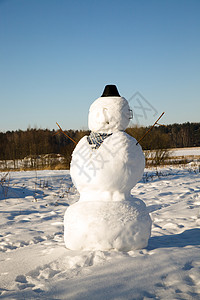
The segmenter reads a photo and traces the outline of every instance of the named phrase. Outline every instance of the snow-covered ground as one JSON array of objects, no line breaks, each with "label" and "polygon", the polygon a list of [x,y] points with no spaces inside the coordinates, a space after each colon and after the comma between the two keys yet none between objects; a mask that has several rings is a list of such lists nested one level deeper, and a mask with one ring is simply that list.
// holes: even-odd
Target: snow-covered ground
[{"label": "snow-covered ground", "polygon": [[186,148],[177,148],[169,149],[170,153],[169,152],[170,156],[177,157],[187,157],[189,156],[200,157],[200,147],[190,147]]},{"label": "snow-covered ground", "polygon": [[158,170],[145,170],[144,179],[138,183],[132,191],[133,195],[143,200],[146,204],[153,220],[152,236],[146,249],[126,252],[106,251],[72,251],[65,248],[63,238],[63,221],[64,213],[68,206],[76,202],[79,196],[72,184],[69,171],[36,171],[0,173],[0,299],[82,299],[113,299],[117,300],[126,299],[136,300],[145,299],[200,299],[200,175],[198,169],[166,168]]}]

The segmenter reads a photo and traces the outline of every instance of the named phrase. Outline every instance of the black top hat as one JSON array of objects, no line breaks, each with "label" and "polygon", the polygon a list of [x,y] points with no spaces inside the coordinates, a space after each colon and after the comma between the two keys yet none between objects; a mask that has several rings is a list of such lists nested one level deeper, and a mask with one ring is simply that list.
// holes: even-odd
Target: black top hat
[{"label": "black top hat", "polygon": [[112,97],[112,96],[116,97],[120,97],[119,93],[116,86],[114,85],[106,85],[104,89],[103,93],[101,97]]}]

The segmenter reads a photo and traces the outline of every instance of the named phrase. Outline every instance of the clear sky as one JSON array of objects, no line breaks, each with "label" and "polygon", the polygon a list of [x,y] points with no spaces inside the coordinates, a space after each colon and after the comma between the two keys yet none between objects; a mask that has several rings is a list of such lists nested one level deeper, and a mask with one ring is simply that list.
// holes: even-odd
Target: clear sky
[{"label": "clear sky", "polygon": [[[0,131],[27,129],[28,126],[42,128],[57,129],[56,122],[60,124],[63,129],[87,129],[88,110],[92,102],[100,96],[106,84],[116,84],[121,95],[128,100],[132,97],[130,104],[136,114],[132,124],[151,125],[164,110],[165,114],[160,122],[164,124],[191,122],[200,122],[200,0],[194,0],[90,0],[0,0]],[[138,107],[143,106],[143,111]]]}]

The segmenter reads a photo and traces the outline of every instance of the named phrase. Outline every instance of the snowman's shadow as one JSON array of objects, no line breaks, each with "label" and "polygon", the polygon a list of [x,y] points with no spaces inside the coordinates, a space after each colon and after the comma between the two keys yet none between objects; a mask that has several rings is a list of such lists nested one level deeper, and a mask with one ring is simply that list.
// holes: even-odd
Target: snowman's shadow
[{"label": "snowman's shadow", "polygon": [[147,249],[149,250],[153,250],[159,248],[165,248],[178,247],[195,246],[199,246],[200,244],[200,228],[193,228],[195,229],[186,230],[180,234],[168,235],[159,236],[153,237],[150,238],[149,241]]}]

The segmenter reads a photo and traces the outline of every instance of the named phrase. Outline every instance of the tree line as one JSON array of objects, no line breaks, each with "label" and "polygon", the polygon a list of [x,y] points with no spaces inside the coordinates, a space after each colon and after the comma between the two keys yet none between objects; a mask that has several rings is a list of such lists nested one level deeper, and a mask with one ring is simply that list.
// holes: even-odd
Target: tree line
[{"label": "tree line", "polygon": [[[178,124],[177,123],[173,124],[164,126],[154,127],[152,131],[142,140],[140,144],[141,144],[144,150],[162,149],[173,148],[197,147],[200,147],[200,123],[194,123],[186,122],[188,123]],[[149,127],[135,127],[131,128],[128,128],[127,131],[130,135],[134,136],[137,140],[146,133],[145,132],[150,128]]]},{"label": "tree line", "polygon": [[[73,142],[62,133],[56,134],[58,132],[54,130],[44,129],[29,128],[25,131],[20,130],[14,131],[0,132],[0,160],[11,160],[22,159],[29,156],[35,156],[54,153],[63,155],[66,160],[66,166],[69,167],[72,152],[75,146]],[[182,124],[175,124],[164,126],[154,127],[146,137],[140,143],[144,150],[161,149],[171,148],[188,147],[200,146],[200,123],[188,123],[190,122]],[[148,129],[148,127],[131,127],[126,130],[127,133],[139,140],[145,133]],[[89,134],[89,131],[85,130],[66,130],[65,133],[77,142],[84,136]]]}]

